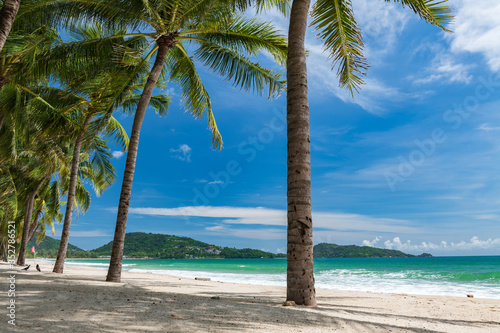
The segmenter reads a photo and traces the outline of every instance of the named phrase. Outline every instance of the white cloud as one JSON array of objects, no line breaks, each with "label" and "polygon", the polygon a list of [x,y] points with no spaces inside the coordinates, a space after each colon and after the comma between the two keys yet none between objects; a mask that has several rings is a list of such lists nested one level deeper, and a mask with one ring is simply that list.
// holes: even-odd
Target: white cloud
[{"label": "white cloud", "polygon": [[392,240],[388,240],[384,242],[385,247],[389,249],[396,249],[402,251],[453,251],[487,249],[500,249],[500,238],[493,239],[481,240],[475,236],[468,242],[462,241],[457,243],[451,242],[441,241],[441,243],[437,244],[430,242],[423,242],[419,244],[412,244],[410,240],[403,243],[398,236]]},{"label": "white cloud", "polygon": [[486,59],[491,70],[496,71],[500,70],[500,19],[500,2],[497,0],[482,0],[480,3],[475,0],[456,0],[457,3],[456,8],[455,22],[451,29],[455,32],[449,37],[453,39],[451,45],[454,52],[470,52],[481,53]]},{"label": "white cloud", "polygon": [[444,49],[434,58],[431,65],[426,71],[430,73],[427,77],[415,80],[414,82],[418,84],[424,84],[433,82],[437,81],[441,82],[445,81],[449,82],[453,82],[470,83],[473,77],[469,73],[469,69],[475,66],[469,65],[465,65],[460,63],[456,63],[454,58],[450,55],[443,55]]},{"label": "white cloud", "polygon": [[72,231],[71,234],[72,237],[108,237],[112,236],[111,234],[105,231],[101,230],[92,230],[90,231]]},{"label": "white cloud", "polygon": [[378,242],[381,238],[382,237],[376,237],[375,239],[371,241],[365,240],[364,239],[362,243],[365,247],[366,246],[374,247]]},{"label": "white cloud", "polygon": [[182,161],[191,162],[191,153],[192,149],[186,144],[181,144],[178,149],[175,149],[171,148],[169,152],[174,153],[172,157],[178,159]]},{"label": "white cloud", "polygon": [[404,29],[407,22],[416,16],[407,9],[398,4],[367,0],[359,0],[353,2],[353,8],[354,14],[363,34],[366,43],[368,43],[366,47],[365,54],[371,61],[378,56],[379,53],[385,53],[391,50],[398,37]]},{"label": "white cloud", "polygon": [[269,240],[281,240],[286,239],[286,230],[282,229],[267,228],[265,229],[242,229],[230,228],[225,226],[217,225],[218,226],[204,228],[209,232],[214,234],[242,238],[248,239]]},{"label": "white cloud", "polygon": [[482,215],[477,215],[473,217],[474,219],[479,220],[500,220],[500,216],[495,214],[480,214]]},{"label": "white cloud", "polygon": [[495,127],[488,125],[490,124],[484,123],[480,125],[477,129],[485,131],[491,131],[500,130],[500,127]]},{"label": "white cloud", "polygon": [[215,180],[208,183],[209,184],[223,184],[224,182],[220,180]]},{"label": "white cloud", "polygon": [[121,158],[124,154],[124,152],[120,151],[113,151],[112,154],[113,158],[117,158],[117,159]]},{"label": "white cloud", "polygon": [[217,226],[207,227],[206,226],[205,230],[210,231],[219,231],[224,230],[224,226],[222,225],[215,225]]},{"label": "white cloud", "polygon": [[[286,226],[286,211],[261,207],[236,207],[222,206],[218,207],[208,206],[186,206],[175,208],[130,208],[129,212],[134,214],[164,216],[184,216],[199,217],[220,218],[222,223],[229,224],[264,225],[275,226]],[[410,221],[387,218],[380,218],[356,214],[323,212],[317,212],[313,214],[314,227],[331,230],[344,231],[360,231],[413,233],[419,232]]]},{"label": "white cloud", "polygon": [[172,87],[170,88],[165,89],[164,93],[169,96],[171,97],[176,96],[177,96],[177,95],[174,88]]}]

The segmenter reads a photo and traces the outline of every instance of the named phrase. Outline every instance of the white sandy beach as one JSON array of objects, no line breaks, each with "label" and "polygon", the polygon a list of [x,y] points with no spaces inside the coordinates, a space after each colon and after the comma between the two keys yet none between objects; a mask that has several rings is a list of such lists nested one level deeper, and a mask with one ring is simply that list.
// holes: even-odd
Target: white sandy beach
[{"label": "white sandy beach", "polygon": [[[35,271],[33,260],[27,260],[32,266],[28,272],[20,271],[20,267],[16,267],[16,326],[8,325],[8,284],[3,283],[2,302],[5,314],[0,325],[0,332],[173,332],[377,332],[500,332],[500,300],[483,299],[462,297],[422,296],[327,290],[317,290],[318,308],[309,308],[301,306],[284,307],[285,291],[283,287],[248,285],[197,280],[157,274],[123,272],[121,284],[104,282],[107,271],[88,267],[66,266],[64,275],[51,273],[51,263],[41,262],[42,273]],[[0,266],[1,280],[6,283],[10,266],[3,262]]]}]

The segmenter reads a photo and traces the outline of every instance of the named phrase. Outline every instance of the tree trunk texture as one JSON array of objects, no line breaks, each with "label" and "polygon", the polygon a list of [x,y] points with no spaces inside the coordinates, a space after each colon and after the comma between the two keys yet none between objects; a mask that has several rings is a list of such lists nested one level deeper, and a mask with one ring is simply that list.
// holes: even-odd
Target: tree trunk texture
[{"label": "tree trunk texture", "polygon": [[21,0],[5,0],[2,8],[0,11],[0,52],[1,52],[9,34],[18,11],[20,4]]},{"label": "tree trunk texture", "polygon": [[7,262],[8,262],[7,253],[7,247],[5,242],[3,241],[1,241],[1,245],[2,261]]},{"label": "tree trunk texture", "polygon": [[77,137],[74,148],[70,178],[65,215],[59,250],[53,270],[54,273],[63,273],[64,265],[69,241],[70,229],[72,218],[76,188],[78,177],[78,173],[81,147],[86,129],[92,119],[92,115],[88,114]]},{"label": "tree trunk texture", "polygon": [[3,125],[4,118],[5,116],[5,112],[6,114],[5,110],[0,110],[0,130],[2,129]]},{"label": "tree trunk texture", "polygon": [[311,177],[310,154],[309,119],[308,93],[306,61],[304,44],[309,10],[310,0],[294,0],[292,5],[288,38],[289,44],[287,63],[287,218],[288,222],[287,239],[287,301],[294,301],[297,305],[316,306],[316,301],[313,270],[313,244],[311,204]]},{"label": "tree trunk texture", "polygon": [[35,198],[38,192],[47,179],[49,179],[52,173],[45,175],[43,179],[39,182],[34,190],[30,194],[26,203],[25,214],[24,219],[22,239],[18,257],[17,264],[23,266],[25,265],[26,247],[29,240],[28,238],[29,234],[31,218],[32,217],[33,209]]},{"label": "tree trunk texture", "polygon": [[145,86],[140,98],[135,115],[131,134],[129,144],[120,198],[113,244],[110,263],[106,280],[110,282],[121,282],[121,276],[123,253],[128,212],[131,195],[139,142],[140,131],[143,120],[155,86],[161,73],[168,52],[175,44],[175,34],[169,34],[160,37],[157,41],[158,49],[155,61],[152,69],[149,75]]},{"label": "tree trunk texture", "polygon": [[38,228],[39,224],[39,217],[41,213],[41,209],[40,209],[36,212],[34,222],[32,224],[31,222],[30,229],[28,238],[28,242],[32,239],[36,232]]}]

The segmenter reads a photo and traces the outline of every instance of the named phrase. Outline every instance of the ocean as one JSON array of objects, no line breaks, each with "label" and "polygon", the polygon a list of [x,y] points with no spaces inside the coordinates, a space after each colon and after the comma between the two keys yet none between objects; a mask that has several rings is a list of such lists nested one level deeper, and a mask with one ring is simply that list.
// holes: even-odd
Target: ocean
[{"label": "ocean", "polygon": [[[500,299],[500,256],[471,256],[465,257],[396,258],[315,258],[315,270],[316,288],[393,293],[402,294],[441,295],[465,297],[468,293],[480,298]],[[147,272],[193,278],[208,278],[215,281],[249,284],[286,286],[286,259],[191,259],[187,260],[173,259],[123,259],[123,270],[133,272]],[[110,259],[68,259],[66,265],[92,266],[98,268],[107,269]]]}]

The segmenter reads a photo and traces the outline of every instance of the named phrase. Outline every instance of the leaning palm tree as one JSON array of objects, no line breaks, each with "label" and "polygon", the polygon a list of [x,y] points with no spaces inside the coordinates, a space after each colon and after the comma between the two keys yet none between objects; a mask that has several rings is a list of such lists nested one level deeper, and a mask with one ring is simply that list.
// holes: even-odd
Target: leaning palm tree
[{"label": "leaning palm tree", "polygon": [[[306,58],[304,44],[310,5],[310,0],[293,0],[288,37],[289,47],[287,62],[287,136],[288,140],[287,173],[288,232],[287,239],[287,300],[310,306],[316,305],[313,269],[313,251],[311,201],[310,142],[309,133],[309,113],[307,83]],[[312,25],[319,30],[318,37],[323,40],[325,49],[334,61],[334,65],[338,65],[338,74],[341,86],[347,88],[350,92],[357,91],[363,82],[361,77],[365,74],[367,63],[362,52],[363,45],[361,31],[355,19],[350,0],[319,0],[312,6]],[[411,9],[426,21],[447,31],[446,26],[451,21],[450,9],[442,4],[448,0],[393,0]]]},{"label": "leaning palm tree", "polygon": [[[131,134],[120,198],[111,260],[107,280],[116,282],[120,281],[125,232],[141,126],[155,86],[161,75],[179,84],[181,88],[183,101],[187,111],[197,118],[208,117],[208,125],[212,132],[212,143],[215,148],[221,148],[222,142],[213,114],[210,97],[197,72],[194,61],[197,60],[207,67],[243,89],[261,94],[267,84],[270,98],[279,95],[284,88],[284,83],[281,79],[281,74],[265,69],[249,58],[256,55],[261,51],[266,51],[273,56],[279,64],[284,64],[286,56],[286,40],[269,24],[234,14],[235,10],[246,8],[252,1],[229,0],[225,1],[205,0],[181,0],[177,1],[143,0],[120,1],[90,0],[79,1],[76,7],[73,1],[54,1],[42,0],[37,2],[33,2],[25,12],[24,17],[38,18],[31,20],[55,23],[71,21],[75,16],[83,19],[96,20],[107,26],[125,25],[129,33],[109,38],[135,37],[147,38],[151,44],[150,48],[145,49],[145,55],[124,48],[124,54],[130,57],[144,58],[146,62],[155,59],[138,103]],[[255,2],[259,9],[265,9],[274,4],[285,11],[287,7],[285,0],[259,0]],[[187,45],[195,48],[194,56],[189,55]]]},{"label": "leaning palm tree", "polygon": [[21,0],[3,0],[2,3],[2,7],[0,10],[0,52],[1,52],[5,43],[10,32],[18,11],[19,9]]},{"label": "leaning palm tree", "polygon": [[[64,108],[68,110],[74,109],[80,115],[75,119],[80,123],[77,127],[77,135],[74,142],[73,159],[69,185],[68,200],[59,250],[53,272],[62,274],[69,240],[69,235],[73,209],[73,202],[79,170],[79,161],[82,148],[94,148],[83,143],[102,133],[112,134],[122,142],[125,150],[128,146],[128,136],[120,125],[112,116],[113,111],[120,107],[130,108],[138,98],[134,93],[141,88],[141,82],[144,72],[132,65],[124,66],[122,57],[118,57],[121,61],[117,63],[112,61],[117,58],[117,53],[109,53],[101,55],[109,60],[106,70],[98,72],[96,77],[88,77],[84,74],[80,76],[79,82],[69,79],[70,89],[76,92],[64,92],[75,99],[73,103]],[[78,38],[78,42],[70,47],[72,54],[76,49],[83,53],[93,47],[99,47],[103,39],[117,33],[117,31],[107,31],[98,24],[90,26],[73,26],[71,30],[74,36]],[[161,94],[152,98],[160,116],[166,114],[170,100],[167,96]],[[94,183],[94,187],[98,196],[103,189],[112,183],[108,182]],[[125,47],[127,41],[115,39],[113,44],[115,48]],[[104,158],[97,158],[99,151],[94,149],[94,155],[93,162],[102,161]],[[101,177],[97,177],[96,180],[104,178],[102,176],[108,168],[98,168],[101,172]],[[101,58],[99,67],[103,67],[103,63],[105,59]],[[139,65],[144,66],[149,64],[138,61]],[[83,73],[93,72],[88,67]],[[60,54],[62,50],[58,48],[56,52]],[[122,80],[126,80],[128,84],[123,84]],[[88,100],[82,96],[86,95]],[[94,67],[91,62],[90,67]]]},{"label": "leaning palm tree", "polygon": [[[278,34],[270,24],[229,13],[215,2],[186,0],[171,3],[154,1],[129,1],[130,8],[123,6],[116,8],[115,16],[121,16],[130,21],[130,26],[152,29],[151,33],[132,33],[128,36],[149,37],[153,46],[147,50],[146,61],[156,55],[154,63],[138,103],[131,134],[118,210],[115,233],[107,281],[120,282],[126,225],[138,148],[141,125],[153,92],[153,88],[162,74],[180,85],[184,104],[187,111],[197,118],[207,115],[208,125],[212,132],[212,143],[215,148],[221,148],[222,142],[213,114],[210,98],[196,70],[194,60],[199,60],[210,69],[232,81],[243,89],[261,94],[266,84],[269,88],[268,97],[278,96],[284,88],[284,82],[280,79],[280,74],[263,68],[243,54],[254,56],[264,50],[272,54],[278,63],[283,64],[286,52],[285,39]],[[189,55],[185,45],[196,47],[194,57]],[[110,15],[109,5],[102,15]]]}]

